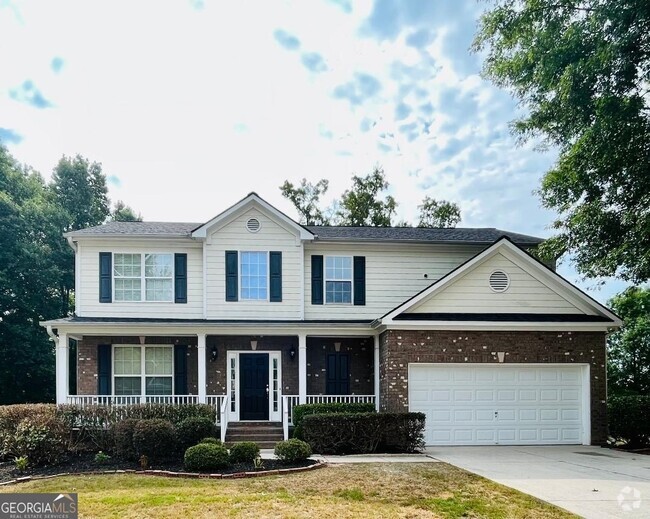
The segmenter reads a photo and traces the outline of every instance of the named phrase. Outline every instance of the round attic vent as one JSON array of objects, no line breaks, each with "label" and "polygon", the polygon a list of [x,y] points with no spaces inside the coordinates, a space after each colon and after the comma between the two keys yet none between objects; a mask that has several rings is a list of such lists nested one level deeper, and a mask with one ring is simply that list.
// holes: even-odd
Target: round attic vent
[{"label": "round attic vent", "polygon": [[500,270],[496,270],[490,275],[489,280],[489,284],[491,289],[495,292],[503,292],[507,290],[509,286],[510,280],[507,274]]},{"label": "round attic vent", "polygon": [[253,233],[258,232],[261,227],[261,225],[260,221],[256,218],[249,218],[246,223],[246,227],[248,231]]}]

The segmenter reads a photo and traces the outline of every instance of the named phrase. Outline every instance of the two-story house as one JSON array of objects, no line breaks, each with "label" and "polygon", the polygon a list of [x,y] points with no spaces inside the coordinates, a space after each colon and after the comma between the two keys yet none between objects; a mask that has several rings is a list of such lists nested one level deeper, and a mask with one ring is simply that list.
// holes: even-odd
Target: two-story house
[{"label": "two-story house", "polygon": [[[621,323],[617,316],[529,254],[542,240],[538,238],[494,229],[361,228],[300,225],[253,193],[206,223],[115,222],[66,234],[75,255],[75,316],[42,323],[56,341],[57,403],[117,405],[140,402],[204,402],[217,406],[222,431],[235,421],[290,422],[291,407],[299,402],[366,401],[385,411],[421,411],[426,413],[426,443],[430,445],[601,443],[606,440],[606,332]],[[69,339],[77,340],[76,364],[69,361]],[[69,395],[69,377],[76,377],[77,395]]]}]

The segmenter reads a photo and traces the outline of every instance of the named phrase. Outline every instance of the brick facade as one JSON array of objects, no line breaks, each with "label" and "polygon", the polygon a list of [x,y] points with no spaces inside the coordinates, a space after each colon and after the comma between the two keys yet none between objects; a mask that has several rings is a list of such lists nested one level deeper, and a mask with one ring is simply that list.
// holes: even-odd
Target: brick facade
[{"label": "brick facade", "polygon": [[315,338],[307,337],[307,395],[326,395],[326,370],[327,354],[336,352],[335,343],[340,343],[340,352],[347,352],[350,356],[350,394],[369,395],[374,394],[374,347],[373,338]]},{"label": "brick facade", "polygon": [[408,363],[498,363],[497,352],[505,352],[505,363],[586,363],[590,365],[591,423],[591,440],[593,444],[603,444],[607,438],[606,395],[606,359],[605,332],[503,332],[473,331],[469,332],[449,331],[388,330],[380,336],[380,397],[381,411],[403,411],[408,409]]}]

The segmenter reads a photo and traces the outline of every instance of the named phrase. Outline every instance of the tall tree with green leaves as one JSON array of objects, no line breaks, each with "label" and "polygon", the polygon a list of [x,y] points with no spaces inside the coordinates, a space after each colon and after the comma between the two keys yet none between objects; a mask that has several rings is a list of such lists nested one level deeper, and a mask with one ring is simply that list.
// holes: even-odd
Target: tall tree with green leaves
[{"label": "tall tree with green leaves", "polygon": [[329,181],[325,179],[321,179],[315,185],[303,178],[298,186],[286,180],[280,188],[282,195],[293,203],[300,216],[300,223],[307,225],[325,225],[329,224],[329,218],[324,211],[319,208],[320,197],[327,192],[329,185]]},{"label": "tall tree with green leaves", "polygon": [[352,188],[345,191],[341,198],[337,214],[337,224],[348,226],[363,226],[386,227],[391,226],[392,219],[396,212],[397,203],[391,195],[384,196],[383,192],[388,189],[389,184],[385,179],[383,168],[376,166],[372,172],[364,177],[353,175],[352,180]]},{"label": "tall tree with green leaves", "polygon": [[534,139],[559,150],[558,162],[544,175],[539,192],[543,205],[560,213],[553,226],[558,233],[543,245],[547,257],[570,253],[579,272],[587,276],[616,276],[638,283],[650,279],[650,1],[640,0],[496,0],[490,11],[483,15],[473,49],[487,52],[483,73],[499,86],[510,89],[528,113],[513,123],[513,130],[523,140]]},{"label": "tall tree with green leaves", "polygon": [[453,202],[443,201],[439,201],[426,196],[423,200],[422,204],[418,206],[419,212],[419,220],[418,227],[443,228],[455,228],[461,219],[461,212],[459,206]]},{"label": "tall tree with green leaves", "polygon": [[624,323],[621,329],[608,336],[608,386],[610,394],[641,394],[650,395],[650,288],[633,286],[612,298],[608,303],[613,310],[623,319]]}]

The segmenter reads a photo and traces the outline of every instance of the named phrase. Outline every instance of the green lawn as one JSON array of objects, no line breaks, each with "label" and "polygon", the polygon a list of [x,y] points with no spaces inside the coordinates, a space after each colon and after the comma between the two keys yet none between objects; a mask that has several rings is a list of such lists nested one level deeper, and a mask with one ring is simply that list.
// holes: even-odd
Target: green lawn
[{"label": "green lawn", "polygon": [[30,482],[16,486],[3,487],[0,492],[79,492],[80,517],[138,518],[142,517],[197,518],[233,517],[256,518],[338,518],[352,517],[385,518],[464,517],[509,518],[567,518],[575,516],[521,493],[443,463],[415,464],[371,464],[337,465],[305,473],[240,480],[209,480],[179,479],[126,475],[70,477]]}]

